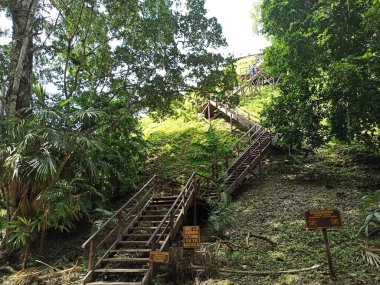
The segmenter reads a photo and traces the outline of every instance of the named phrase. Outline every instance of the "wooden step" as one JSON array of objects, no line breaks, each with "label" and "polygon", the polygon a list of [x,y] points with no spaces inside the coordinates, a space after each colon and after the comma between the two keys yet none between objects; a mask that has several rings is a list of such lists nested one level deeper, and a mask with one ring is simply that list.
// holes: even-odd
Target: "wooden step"
[{"label": "wooden step", "polygon": [[122,236],[124,237],[137,238],[142,237],[140,238],[146,237],[150,238],[149,237],[153,234],[147,233],[142,234],[140,233],[127,233]]},{"label": "wooden step", "polygon": [[151,226],[145,226],[147,227],[141,226],[143,227],[133,227],[129,229],[133,232],[141,230],[148,231],[148,230],[153,232],[153,231],[157,229],[157,227]]},{"label": "wooden step", "polygon": [[[136,224],[140,225],[143,224],[153,224],[158,226],[161,222],[161,220],[139,220],[135,222],[137,223]],[[164,221],[164,225],[165,225],[170,221]]]},{"label": "wooden step", "polygon": [[111,258],[106,258],[102,259],[102,261],[107,262],[122,262],[139,263],[145,263],[149,262],[149,258],[133,257],[135,258],[127,257],[113,257]]},{"label": "wooden step", "polygon": [[122,244],[127,245],[127,244],[130,245],[139,245],[146,244],[147,241],[138,241],[132,240],[128,240],[126,241],[118,241],[117,244],[124,245]]},{"label": "wooden step", "polygon": [[152,250],[151,249],[143,248],[137,248],[133,249],[118,249],[110,250],[110,253],[148,253]]},{"label": "wooden step", "polygon": [[142,212],[146,215],[147,214],[159,214],[166,213],[167,211],[167,209],[163,208],[159,208],[161,209],[147,209]]},{"label": "wooden step", "polygon": [[134,245],[132,244],[139,245],[145,245],[147,241],[135,241],[128,240],[124,241],[118,241],[117,244],[122,245]]},{"label": "wooden step", "polygon": [[153,201],[168,200],[173,200],[173,201],[177,199],[177,196],[165,196],[163,197],[156,197],[152,199]]},{"label": "wooden step", "polygon": [[166,215],[143,215],[138,218],[139,222],[141,220],[154,220],[154,221],[158,220],[162,220],[165,216]]},{"label": "wooden step", "polygon": [[144,273],[148,271],[148,269],[146,268],[127,269],[125,268],[115,269],[109,268],[100,268],[98,269],[94,269],[94,272],[99,273]]},{"label": "wooden step", "polygon": [[173,204],[174,203],[170,203],[162,202],[163,203],[159,203],[149,204],[145,209],[149,211],[149,210],[153,209],[156,210],[160,208],[163,209],[169,209]]},{"label": "wooden step", "polygon": [[[123,238],[129,238],[133,240],[145,240],[145,241],[149,240],[149,238],[153,235],[150,233],[146,234],[125,234],[124,233]],[[167,236],[168,234],[169,233],[164,233],[163,236]],[[162,233],[160,232],[155,235],[158,236]]]}]

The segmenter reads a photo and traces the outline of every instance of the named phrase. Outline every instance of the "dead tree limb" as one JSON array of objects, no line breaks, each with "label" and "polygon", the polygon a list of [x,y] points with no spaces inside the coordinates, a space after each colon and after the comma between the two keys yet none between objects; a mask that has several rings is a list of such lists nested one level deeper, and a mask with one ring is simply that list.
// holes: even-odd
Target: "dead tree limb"
[{"label": "dead tree limb", "polygon": [[252,237],[259,239],[261,239],[273,245],[277,245],[277,243],[266,237],[260,235],[252,234],[250,231],[247,235],[246,239],[247,247],[249,246],[249,238]]}]

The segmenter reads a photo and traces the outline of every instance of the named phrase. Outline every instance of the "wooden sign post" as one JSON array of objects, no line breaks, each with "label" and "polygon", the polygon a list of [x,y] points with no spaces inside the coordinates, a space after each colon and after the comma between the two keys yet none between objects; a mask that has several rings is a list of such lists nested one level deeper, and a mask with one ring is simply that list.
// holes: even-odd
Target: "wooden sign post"
[{"label": "wooden sign post", "polygon": [[183,229],[183,233],[184,249],[190,249],[190,258],[193,263],[195,256],[195,252],[194,252],[196,248],[200,248],[200,230],[199,226],[184,226]]},{"label": "wooden sign post", "polygon": [[199,226],[184,226],[183,228],[183,232],[184,248],[187,249],[191,249],[200,248],[200,230]]},{"label": "wooden sign post", "polygon": [[336,279],[336,274],[333,267],[332,258],[330,247],[327,234],[327,228],[333,228],[342,226],[340,214],[338,210],[332,209],[325,209],[327,210],[322,210],[306,211],[305,214],[307,228],[313,230],[318,229],[322,229],[324,240],[330,275],[332,279]]}]

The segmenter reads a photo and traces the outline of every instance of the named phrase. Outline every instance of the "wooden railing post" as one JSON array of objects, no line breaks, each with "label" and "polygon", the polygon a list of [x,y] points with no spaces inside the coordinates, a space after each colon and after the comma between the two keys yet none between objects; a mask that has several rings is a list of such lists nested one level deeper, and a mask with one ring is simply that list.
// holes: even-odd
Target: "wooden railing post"
[{"label": "wooden railing post", "polygon": [[172,238],[171,236],[173,232],[174,220],[174,216],[173,211],[172,211],[169,216],[169,224],[170,234],[169,232],[170,238]]},{"label": "wooden railing post", "polygon": [[231,134],[233,131],[233,127],[232,116],[232,112],[230,112],[230,120]]},{"label": "wooden railing post", "polygon": [[117,228],[118,238],[120,235],[122,230],[121,227],[122,229],[123,220],[122,211],[120,211],[117,215]]},{"label": "wooden railing post", "polygon": [[184,215],[185,213],[185,193],[183,193],[182,196],[182,209]]},{"label": "wooden railing post", "polygon": [[89,247],[89,252],[88,269],[89,271],[93,270],[95,265],[95,258],[96,244],[94,239],[93,238],[90,242]]},{"label": "wooden railing post", "polygon": [[211,126],[211,112],[210,99],[208,99],[208,116],[209,126]]},{"label": "wooden railing post", "polygon": [[193,215],[193,225],[196,225],[197,219],[197,199],[195,193],[193,193],[193,210],[194,208]]},{"label": "wooden railing post", "polygon": [[153,181],[154,185],[153,184],[154,192],[154,197],[158,191],[156,190],[158,190],[157,187],[158,189],[157,185],[157,181],[158,177],[156,176],[154,179],[154,183]]},{"label": "wooden railing post", "polygon": [[[157,249],[157,243],[156,238],[155,236],[151,243],[151,251],[156,251]],[[152,274],[154,276],[156,272],[157,268],[157,264],[153,262],[151,262]]]},{"label": "wooden railing post", "polygon": [[225,159],[225,166],[227,169],[229,165],[228,156],[226,153],[224,157]]}]

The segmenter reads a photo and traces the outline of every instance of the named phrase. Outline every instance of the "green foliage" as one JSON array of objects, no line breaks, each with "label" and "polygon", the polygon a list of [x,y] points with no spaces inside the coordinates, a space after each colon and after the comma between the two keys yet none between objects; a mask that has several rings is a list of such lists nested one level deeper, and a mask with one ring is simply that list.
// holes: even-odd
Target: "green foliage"
[{"label": "green foliage", "polygon": [[365,219],[364,224],[360,229],[360,231],[365,233],[365,235],[369,236],[377,233],[380,232],[380,209],[375,209],[372,213],[368,214]]},{"label": "green foliage", "polygon": [[291,1],[263,0],[262,10],[263,32],[271,38],[272,46],[266,49],[264,57],[267,70],[274,74],[281,75],[282,81],[279,85],[281,96],[274,98],[273,102],[265,108],[264,113],[267,126],[273,127],[282,134],[283,144],[298,147],[304,144],[314,148],[332,138],[347,142],[360,141],[375,147],[379,147],[380,101],[379,91],[380,81],[380,39],[380,3],[376,1],[342,1],[338,0],[326,2],[314,0],[310,1],[291,0]]},{"label": "green foliage", "polygon": [[[8,224],[7,230],[10,242],[18,246],[24,246],[24,262],[29,252],[27,242],[34,232],[41,232],[43,240],[45,231],[49,228],[67,232],[75,228],[75,223],[96,207],[105,207],[110,199],[117,195],[125,194],[134,190],[144,147],[143,140],[137,124],[137,119],[127,116],[120,120],[120,114],[111,108],[95,109],[76,98],[62,101],[46,94],[41,86],[35,86],[35,107],[31,109],[30,115],[11,127],[3,125],[7,131],[0,139],[0,188],[12,191],[11,185],[20,185],[21,197],[17,209],[8,208],[8,216],[18,216],[17,220],[11,220]],[[121,121],[111,131],[109,126],[116,119]],[[4,197],[15,197],[9,194]]]},{"label": "green foliage", "polygon": [[[155,121],[151,118],[147,116],[141,117],[141,123],[145,138],[148,143],[146,168],[148,172],[161,174],[171,177],[186,180],[197,166],[193,158],[199,156],[201,152],[199,148],[194,148],[193,144],[202,144],[206,139],[206,134],[208,130],[208,125],[202,120],[190,119],[188,114],[184,117],[171,117],[164,120]],[[236,137],[230,133],[228,124],[223,119],[217,119],[212,121],[215,134],[220,142],[227,147],[233,144]],[[199,163],[206,167],[206,162]],[[174,112],[180,113],[178,110]],[[198,167],[203,169],[201,166]]]},{"label": "green foliage", "polygon": [[232,197],[223,191],[220,195],[219,199],[215,199],[211,200],[211,198],[208,202],[211,207],[211,213],[208,220],[212,229],[217,236],[224,237],[225,233],[231,224],[235,221],[237,217],[237,213],[236,211],[240,204],[241,203],[232,201]]},{"label": "green foliage", "polygon": [[[223,163],[223,156],[229,151],[229,147],[225,144],[217,134],[214,128],[211,127],[205,132],[204,137],[201,141],[194,142],[190,145],[195,151],[196,155],[189,158],[189,160],[192,164],[196,166],[195,171],[200,173],[204,175],[211,175],[216,178],[217,173],[210,173],[209,168],[212,164],[215,168],[217,164]],[[213,168],[211,171],[215,172],[217,170]]]},{"label": "green foliage", "polygon": [[31,235],[35,230],[37,226],[37,221],[35,220],[25,218],[21,216],[17,216],[15,220],[11,221],[8,225],[11,231],[11,236],[8,241],[12,246],[14,248],[20,248],[26,245],[29,241]]},{"label": "green foliage", "polygon": [[373,193],[367,195],[363,197],[363,200],[365,204],[367,207],[373,204],[378,203],[380,202],[380,190],[378,190]]},{"label": "green foliage", "polygon": [[278,97],[279,96],[278,91],[277,89],[273,90],[271,86],[263,86],[262,88],[261,86],[260,94],[250,97],[252,96],[247,96],[241,100],[240,101],[239,108],[242,110],[246,111],[251,115],[251,119],[256,121],[260,121],[262,116],[262,112],[265,106],[269,105],[274,97]]},{"label": "green foliage", "polygon": [[366,217],[363,225],[360,229],[359,232],[363,232],[366,236],[369,236],[375,234],[380,233],[380,190],[378,190],[373,193],[365,196],[363,198],[364,203],[367,208],[374,207]]}]

